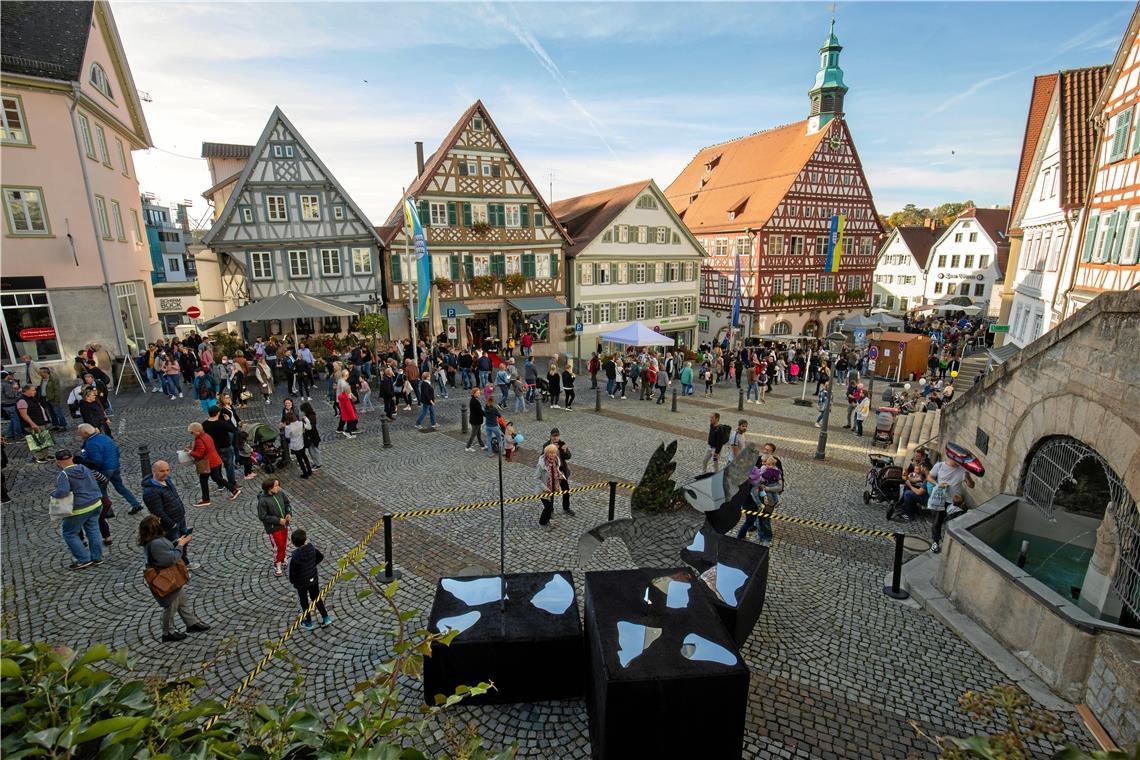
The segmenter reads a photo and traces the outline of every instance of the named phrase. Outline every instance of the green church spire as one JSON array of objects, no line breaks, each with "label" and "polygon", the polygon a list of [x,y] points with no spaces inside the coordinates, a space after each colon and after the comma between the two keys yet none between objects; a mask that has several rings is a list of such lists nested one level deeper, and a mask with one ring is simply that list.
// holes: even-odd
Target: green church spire
[{"label": "green church spire", "polygon": [[842,49],[834,30],[836,20],[832,19],[827,38],[820,50],[820,68],[816,75],[814,86],[809,92],[811,104],[810,116],[818,117],[818,123],[813,125],[818,129],[826,125],[832,118],[843,115],[843,100],[848,88],[844,82],[842,70],[839,65],[839,54]]}]

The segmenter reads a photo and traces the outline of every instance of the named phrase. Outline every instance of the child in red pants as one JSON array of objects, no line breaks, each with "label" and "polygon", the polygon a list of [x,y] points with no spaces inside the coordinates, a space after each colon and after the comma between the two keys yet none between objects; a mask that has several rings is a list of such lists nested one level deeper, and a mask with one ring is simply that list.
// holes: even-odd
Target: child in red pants
[{"label": "child in red pants", "polygon": [[288,528],[291,521],[291,507],[287,495],[281,490],[279,480],[270,476],[262,482],[262,492],[258,498],[257,507],[258,515],[272,544],[274,551],[273,567],[275,576],[281,577],[284,569],[286,546],[288,538]]}]

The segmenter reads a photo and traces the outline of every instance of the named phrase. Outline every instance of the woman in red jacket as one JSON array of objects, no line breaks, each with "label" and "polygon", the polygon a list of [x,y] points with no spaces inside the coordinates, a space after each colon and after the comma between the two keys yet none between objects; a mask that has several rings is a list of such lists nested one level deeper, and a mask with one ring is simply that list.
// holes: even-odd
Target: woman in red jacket
[{"label": "woman in red jacket", "polygon": [[337,430],[348,438],[356,438],[355,434],[357,429],[358,418],[350,392],[346,386],[341,392],[338,397],[338,401],[340,417]]},{"label": "woman in red jacket", "polygon": [[195,422],[189,425],[187,429],[194,437],[193,445],[185,449],[190,454],[194,461],[196,470],[199,475],[202,498],[194,506],[210,506],[209,482],[212,478],[222,489],[230,491],[230,500],[237,499],[241,489],[236,487],[231,490],[221,474],[223,462],[217,451],[212,437],[205,432],[201,423]]}]

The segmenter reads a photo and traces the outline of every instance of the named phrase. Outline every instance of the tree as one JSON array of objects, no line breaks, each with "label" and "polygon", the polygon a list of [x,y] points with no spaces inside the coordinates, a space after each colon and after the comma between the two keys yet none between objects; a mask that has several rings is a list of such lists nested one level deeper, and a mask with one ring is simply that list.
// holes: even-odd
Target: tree
[{"label": "tree", "polygon": [[357,325],[357,329],[363,334],[369,337],[372,344],[372,348],[375,349],[375,342],[378,336],[383,335],[387,336],[389,329],[388,320],[384,315],[377,313],[368,313],[359,318]]},{"label": "tree", "polygon": [[950,224],[956,216],[966,209],[975,207],[975,203],[971,199],[963,202],[947,202],[933,208],[921,208],[912,203],[908,204],[902,209],[886,216],[880,216],[880,220],[888,230],[902,226],[922,226],[932,221],[938,226],[945,226]]}]

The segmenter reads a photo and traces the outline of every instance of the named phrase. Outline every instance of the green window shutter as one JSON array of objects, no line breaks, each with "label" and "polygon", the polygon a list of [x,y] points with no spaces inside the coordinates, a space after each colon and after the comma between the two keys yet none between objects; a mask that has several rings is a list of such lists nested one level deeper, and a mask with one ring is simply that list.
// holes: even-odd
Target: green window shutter
[{"label": "green window shutter", "polygon": [[394,254],[390,256],[392,279],[393,284],[398,284],[402,282],[401,263],[401,259],[399,255]]},{"label": "green window shutter", "polygon": [[559,253],[552,253],[550,261],[550,277],[554,279],[559,277]]},{"label": "green window shutter", "polygon": [[592,281],[595,285],[600,283],[601,278],[600,273],[601,266],[595,262],[592,266],[593,273],[593,277]]},{"label": "green window shutter", "polygon": [[1102,249],[1094,251],[1095,261],[1102,262],[1107,262],[1114,245],[1116,228],[1116,222],[1119,214],[1115,212],[1109,215],[1105,223],[1105,236],[1104,245]]},{"label": "green window shutter", "polygon": [[501,253],[492,253],[491,266],[492,274],[500,277],[505,275],[505,256]]},{"label": "green window shutter", "polygon": [[532,253],[523,253],[522,258],[522,272],[524,276],[532,279],[536,277],[535,255]]},{"label": "green window shutter", "polygon": [[527,229],[530,225],[530,206],[526,203],[520,204],[520,226]]},{"label": "green window shutter", "polygon": [[453,282],[457,282],[460,278],[460,265],[459,254],[452,253],[450,256],[450,278]]},{"label": "green window shutter", "polygon": [[1135,125],[1133,133],[1133,138],[1131,152],[1134,155],[1140,152],[1140,125]]},{"label": "green window shutter", "polygon": [[472,209],[470,203],[462,203],[463,225],[466,227],[472,227]]},{"label": "green window shutter", "polygon": [[1109,159],[1111,161],[1117,161],[1124,157],[1128,144],[1128,133],[1131,126],[1131,121],[1133,110],[1130,108],[1117,116],[1115,120],[1114,136]]},{"label": "green window shutter", "polygon": [[425,227],[425,228],[430,226],[430,210],[428,201],[422,200],[418,202],[418,210],[421,226]]},{"label": "green window shutter", "polygon": [[1085,234],[1085,243],[1080,260],[1088,263],[1091,259],[1091,253],[1096,238],[1099,220],[1099,216],[1093,216],[1088,223]]},{"label": "green window shutter", "polygon": [[609,281],[612,283],[618,283],[618,263],[611,263],[609,266]]},{"label": "green window shutter", "polygon": [[448,222],[449,226],[456,226],[457,222],[457,217],[456,202],[452,201],[447,203]]},{"label": "green window shutter", "polygon": [[474,277],[474,268],[472,256],[471,254],[463,254],[464,280],[471,281]]},{"label": "green window shutter", "polygon": [[1106,254],[1107,260],[1114,264],[1119,263],[1129,214],[1125,211],[1118,214],[1114,242],[1110,249],[1110,254]]}]

